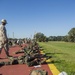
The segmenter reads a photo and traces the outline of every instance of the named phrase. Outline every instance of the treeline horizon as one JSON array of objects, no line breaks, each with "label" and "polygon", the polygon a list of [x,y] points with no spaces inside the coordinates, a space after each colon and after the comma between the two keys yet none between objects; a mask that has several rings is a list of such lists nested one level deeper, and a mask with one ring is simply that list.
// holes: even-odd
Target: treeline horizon
[{"label": "treeline horizon", "polygon": [[75,42],[75,28],[72,28],[68,33],[67,35],[63,36],[50,36],[48,37],[43,34],[44,33],[39,32],[34,35],[34,39],[36,39],[36,41],[42,42],[55,41],[60,41],[71,42]]},{"label": "treeline horizon", "polygon": [[[37,41],[42,42],[55,41],[60,41],[71,42],[75,42],[75,28],[72,28],[68,33],[67,35],[63,36],[50,36],[48,37],[43,34],[44,33],[38,32],[34,35],[34,36],[32,40],[36,40]],[[16,38],[9,38],[10,40],[14,39],[15,40],[19,38]],[[30,38],[20,38],[21,39],[32,39]]]}]

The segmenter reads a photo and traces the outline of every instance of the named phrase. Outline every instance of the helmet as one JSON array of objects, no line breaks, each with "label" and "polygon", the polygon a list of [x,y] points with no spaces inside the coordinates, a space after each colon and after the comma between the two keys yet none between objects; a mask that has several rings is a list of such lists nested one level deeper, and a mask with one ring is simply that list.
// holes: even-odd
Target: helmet
[{"label": "helmet", "polygon": [[4,19],[1,20],[2,23],[6,23],[7,25],[7,21]]}]

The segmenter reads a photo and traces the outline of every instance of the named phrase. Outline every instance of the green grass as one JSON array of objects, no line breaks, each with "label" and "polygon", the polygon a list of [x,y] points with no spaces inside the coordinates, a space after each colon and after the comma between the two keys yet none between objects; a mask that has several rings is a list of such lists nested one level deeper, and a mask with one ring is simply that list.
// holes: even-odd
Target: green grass
[{"label": "green grass", "polygon": [[39,45],[45,49],[43,51],[50,56],[52,56],[52,59],[51,57],[52,62],[49,63],[54,63],[56,67],[57,67],[60,72],[64,71],[68,73],[68,75],[75,75],[75,43],[61,42],[57,42],[51,41],[53,42],[39,42]]}]

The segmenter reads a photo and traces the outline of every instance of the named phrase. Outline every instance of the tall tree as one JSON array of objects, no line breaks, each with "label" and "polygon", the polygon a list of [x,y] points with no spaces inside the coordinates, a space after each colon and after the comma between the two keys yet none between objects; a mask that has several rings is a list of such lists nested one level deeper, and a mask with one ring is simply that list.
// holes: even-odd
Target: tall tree
[{"label": "tall tree", "polygon": [[68,33],[68,40],[71,42],[75,42],[75,28],[72,28]]},{"label": "tall tree", "polygon": [[37,39],[35,40],[40,42],[43,41],[43,43],[46,39],[46,37],[43,33],[39,32],[40,33],[36,33],[34,36],[34,38]]}]

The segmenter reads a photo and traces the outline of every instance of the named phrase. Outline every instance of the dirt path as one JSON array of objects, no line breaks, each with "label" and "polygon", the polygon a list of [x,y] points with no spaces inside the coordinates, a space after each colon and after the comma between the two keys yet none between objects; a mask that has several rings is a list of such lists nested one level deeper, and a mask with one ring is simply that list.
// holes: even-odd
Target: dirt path
[{"label": "dirt path", "polygon": [[[29,75],[32,70],[35,69],[44,69],[48,71],[48,75],[53,75],[50,70],[47,64],[41,65],[41,67],[37,68],[33,67],[29,67],[25,64],[21,64],[23,65],[15,65],[1,66],[0,69],[0,75]],[[14,52],[18,51],[20,48],[21,47],[18,46],[10,48],[10,52],[9,50],[10,55],[14,56],[15,57],[23,55],[23,53],[18,54],[14,54]],[[3,49],[2,52],[0,56],[1,60],[0,58],[0,62],[3,61],[9,61],[6,57],[5,51]]]}]

